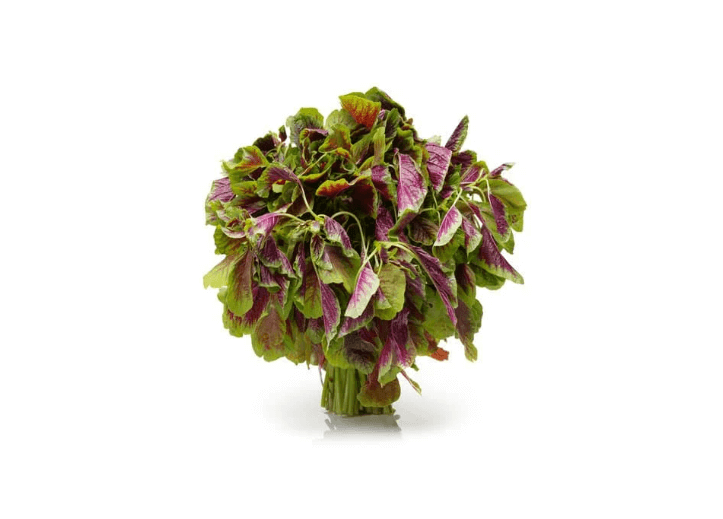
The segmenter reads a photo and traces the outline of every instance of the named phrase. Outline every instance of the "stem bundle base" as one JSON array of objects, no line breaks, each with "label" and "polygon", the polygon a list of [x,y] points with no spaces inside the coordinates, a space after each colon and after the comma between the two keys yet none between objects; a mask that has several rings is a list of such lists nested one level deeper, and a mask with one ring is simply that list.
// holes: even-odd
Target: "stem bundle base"
[{"label": "stem bundle base", "polygon": [[327,366],[325,374],[321,400],[321,406],[330,412],[344,416],[377,415],[393,414],[395,409],[390,405],[383,407],[366,407],[361,405],[357,397],[362,387],[366,382],[366,375],[353,368],[349,369]]}]

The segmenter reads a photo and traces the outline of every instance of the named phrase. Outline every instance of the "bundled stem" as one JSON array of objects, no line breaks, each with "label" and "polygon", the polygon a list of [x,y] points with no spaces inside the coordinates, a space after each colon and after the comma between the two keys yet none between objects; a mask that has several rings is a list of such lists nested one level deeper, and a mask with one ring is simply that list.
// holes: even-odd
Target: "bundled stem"
[{"label": "bundled stem", "polygon": [[390,405],[383,407],[368,407],[362,406],[357,398],[362,387],[366,382],[366,375],[352,368],[347,369],[327,365],[322,393],[321,404],[327,411],[346,416],[393,414],[395,409]]}]

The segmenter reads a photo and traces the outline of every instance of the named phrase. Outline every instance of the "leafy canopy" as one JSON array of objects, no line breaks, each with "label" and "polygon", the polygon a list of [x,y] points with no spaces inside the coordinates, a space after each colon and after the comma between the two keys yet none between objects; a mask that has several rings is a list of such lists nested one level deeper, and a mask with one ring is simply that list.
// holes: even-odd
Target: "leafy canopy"
[{"label": "leafy canopy", "polygon": [[222,162],[223,178],[213,181],[206,203],[206,223],[215,227],[214,240],[217,253],[226,257],[204,277],[204,284],[219,289],[224,325],[234,336],[251,335],[254,352],[268,361],[284,357],[296,363],[354,368],[369,376],[361,397],[367,405],[386,405],[399,396],[397,376],[401,373],[418,391],[419,387],[405,372],[419,355],[445,361],[450,354],[437,343],[452,336],[459,338],[470,361],[478,356],[473,340],[481,325],[482,307],[476,296],[477,287],[498,289],[508,280],[520,284],[524,280],[503,255],[514,251],[513,231],[521,232],[526,203],[519,190],[501,175],[513,165],[505,163],[491,172],[472,150],[463,150],[469,122],[465,115],[443,147],[439,141],[420,138],[402,106],[376,87],[364,93],[354,92],[340,97],[341,107],[325,118],[315,108],[302,108],[280,128],[239,149],[231,160]]}]

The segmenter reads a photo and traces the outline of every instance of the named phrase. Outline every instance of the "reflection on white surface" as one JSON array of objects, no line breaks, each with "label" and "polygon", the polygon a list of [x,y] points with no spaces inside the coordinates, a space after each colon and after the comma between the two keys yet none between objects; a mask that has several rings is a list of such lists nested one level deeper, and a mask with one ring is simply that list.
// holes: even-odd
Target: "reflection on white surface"
[{"label": "reflection on white surface", "polygon": [[372,437],[382,439],[401,439],[401,429],[398,424],[399,415],[368,415],[352,417],[345,417],[336,415],[332,413],[326,413],[327,417],[324,422],[328,428],[323,434],[323,441],[339,441],[359,439]]},{"label": "reflection on white surface", "polygon": [[298,439],[306,438],[314,444],[368,441],[377,442],[408,440],[458,429],[461,421],[470,425],[469,418],[465,419],[464,401],[460,402],[453,398],[460,395],[449,395],[431,391],[428,396],[422,397],[410,391],[394,404],[395,411],[394,415],[368,415],[353,417],[346,417],[327,412],[320,407],[320,391],[317,385],[303,382],[297,385],[278,386],[264,395],[261,407],[265,421],[272,427],[274,434],[294,437]]}]

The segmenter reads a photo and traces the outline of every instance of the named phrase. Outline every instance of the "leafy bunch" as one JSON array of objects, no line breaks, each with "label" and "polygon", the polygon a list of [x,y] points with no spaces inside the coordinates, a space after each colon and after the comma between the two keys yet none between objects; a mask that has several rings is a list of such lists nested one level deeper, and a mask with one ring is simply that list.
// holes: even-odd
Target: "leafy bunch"
[{"label": "leafy bunch", "polygon": [[524,282],[500,251],[514,252],[514,231],[522,231],[525,202],[519,190],[501,175],[513,165],[508,163],[490,170],[474,151],[461,149],[468,131],[468,117],[464,117],[444,146],[439,138],[421,139],[402,106],[376,87],[366,92],[340,96],[342,108],[324,117],[315,108],[303,108],[279,129],[255,140],[252,145],[238,149],[233,159],[222,163],[224,178],[214,181],[206,201],[206,223],[215,226],[215,252],[226,257],[204,277],[204,285],[220,289],[224,325],[234,336],[250,335],[255,353],[269,362],[284,356],[293,362],[355,369],[367,377],[359,398],[367,405],[384,405],[399,396],[398,374],[404,375],[418,391],[419,387],[405,372],[420,355],[444,361],[449,355],[437,342],[455,335],[463,343],[468,360],[476,360],[477,350],[472,339],[481,326],[482,307],[476,296],[476,287],[498,289],[507,281]]}]

